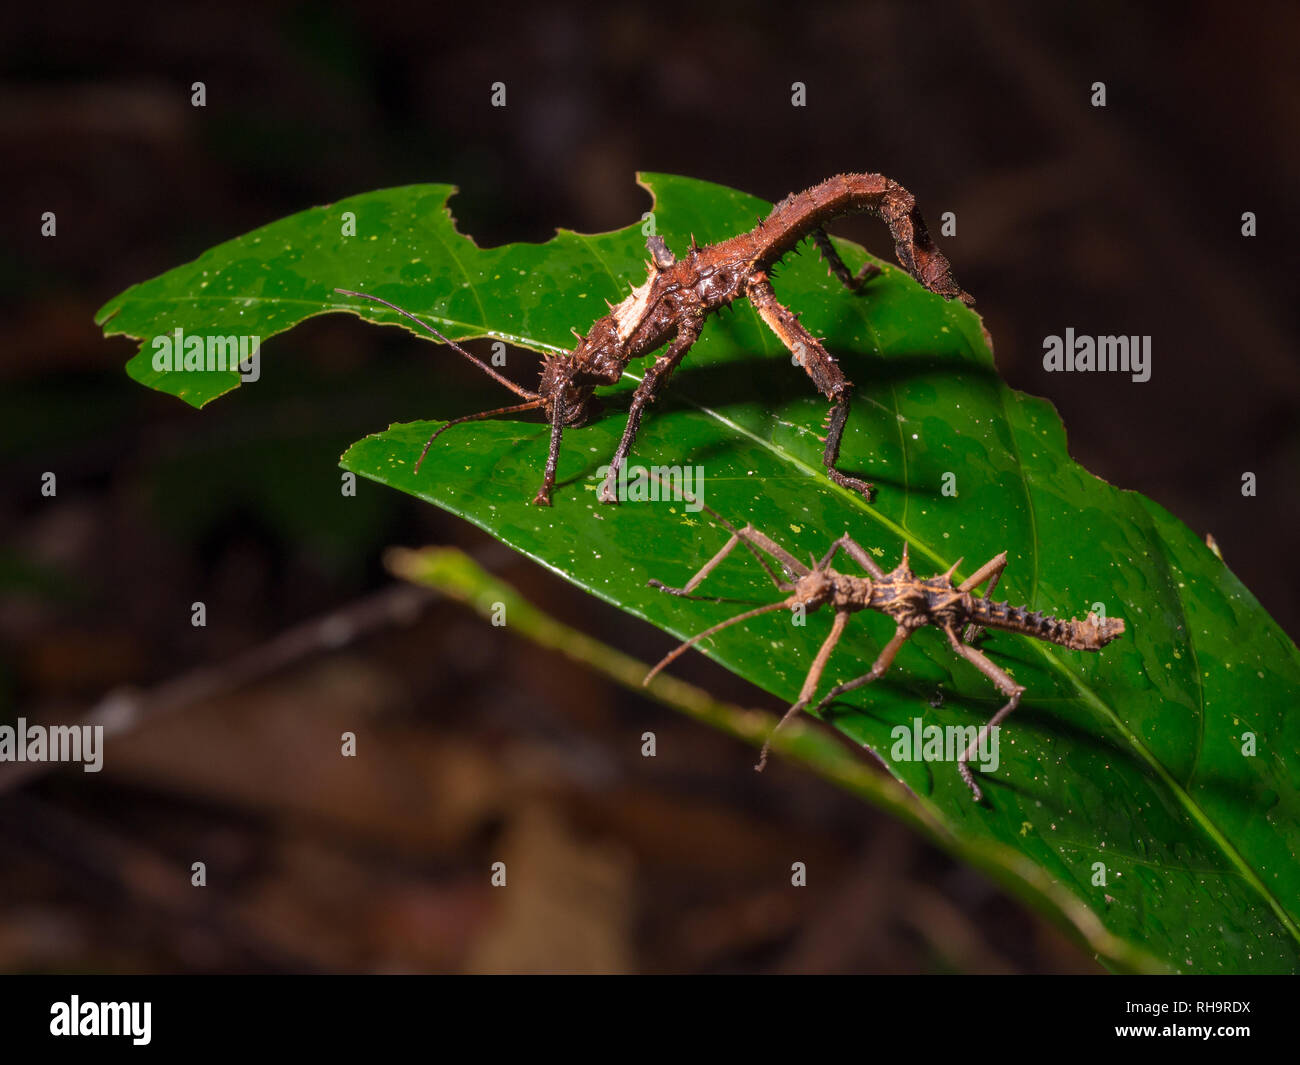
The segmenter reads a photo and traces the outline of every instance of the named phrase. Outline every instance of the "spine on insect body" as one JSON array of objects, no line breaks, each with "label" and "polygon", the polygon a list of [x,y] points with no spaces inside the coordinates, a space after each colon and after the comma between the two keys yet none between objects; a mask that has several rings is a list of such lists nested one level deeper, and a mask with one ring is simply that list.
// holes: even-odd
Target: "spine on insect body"
[{"label": "spine on insect body", "polygon": [[1119,618],[1104,618],[1091,613],[1082,619],[1063,619],[1000,602],[977,598],[972,600],[971,621],[984,627],[1027,635],[1071,649],[1093,651],[1098,650],[1125,632],[1125,622]]},{"label": "spine on insect body", "polygon": [[974,299],[963,291],[952,276],[950,263],[931,240],[913,197],[905,188],[880,174],[840,174],[781,201],[751,234],[755,241],[756,269],[767,270],[815,229],[846,213],[865,212],[886,222],[894,239],[899,263],[928,289],[949,298],[959,298],[969,305]]}]

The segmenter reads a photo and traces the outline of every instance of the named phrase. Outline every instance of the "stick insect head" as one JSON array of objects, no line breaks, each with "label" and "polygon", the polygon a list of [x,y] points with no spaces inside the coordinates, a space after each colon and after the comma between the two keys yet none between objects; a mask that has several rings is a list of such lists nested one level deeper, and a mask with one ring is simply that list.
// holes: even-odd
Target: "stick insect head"
[{"label": "stick insect head", "polygon": [[539,387],[540,399],[548,420],[553,419],[554,407],[557,397],[563,402],[563,425],[568,426],[580,426],[600,412],[603,405],[594,395],[594,385],[576,385],[573,380],[574,356],[548,355],[544,357]]},{"label": "stick insect head", "polygon": [[819,569],[815,558],[812,567],[807,573],[795,579],[791,602],[801,604],[806,610],[815,610],[834,598],[836,589],[834,580],[825,569]]}]

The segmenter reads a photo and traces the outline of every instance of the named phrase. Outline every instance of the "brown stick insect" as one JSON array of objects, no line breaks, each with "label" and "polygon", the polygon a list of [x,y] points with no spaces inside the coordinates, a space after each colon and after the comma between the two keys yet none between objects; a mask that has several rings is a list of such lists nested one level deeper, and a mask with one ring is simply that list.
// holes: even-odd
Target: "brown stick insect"
[{"label": "brown stick insect", "polygon": [[645,410],[701,334],[707,316],[740,299],[748,299],[761,318],[791,352],[830,404],[823,459],[830,480],[871,499],[872,485],[838,470],[837,462],[853,386],[824,347],[777,298],[768,277],[774,266],[806,237],[812,237],[834,276],[852,292],[881,270],[869,262],[855,275],[849,272],[822,227],[845,213],[865,212],[884,220],[893,236],[900,265],[930,291],[971,304],[973,300],[953,279],[948,261],[932,242],[910,192],[880,174],[841,174],[780,202],[752,230],[701,249],[692,237],[687,257],[679,262],[660,236],[648,237],[648,278],[593,324],[569,354],[544,356],[538,391],[532,392],[508,380],[419,318],[377,296],[341,289],[335,291],[386,305],[416,322],[524,400],[518,404],[452,419],[431,435],[416,465],[417,471],[434,440],[451,425],[540,408],[552,427],[543,483],[532,502],[550,505],[563,429],[583,425],[601,409],[593,390],[619,382],[630,361],[668,345],[647,370],[632,398],[626,427],[598,495],[601,502],[614,504],[618,473],[631,448]]},{"label": "brown stick insect", "polygon": [[[738,530],[722,519],[733,534],[725,545],[683,588],[672,588],[653,578],[648,584],[674,595],[697,599],[715,599],[691,594],[738,544],[744,543],[786,598],[740,614],[704,630],[675,648],[649,672],[645,683],[691,646],[724,628],[768,612],[801,606],[809,612],[829,603],[835,613],[832,628],[813,661],[799,695],[778,724],[777,729],[810,704],[833,651],[853,614],[870,608],[893,617],[897,629],[866,674],[834,687],[816,706],[817,711],[841,695],[877,680],[889,668],[903,644],[920,628],[930,624],[942,630],[953,652],[973,664],[1008,700],[979,731],[957,760],[959,773],[978,801],[983,797],[968,763],[990,730],[1000,725],[1017,707],[1025,688],[972,644],[983,627],[1017,633],[1076,650],[1097,651],[1125,632],[1125,621],[1089,613],[1083,620],[1064,620],[989,599],[1008,561],[1004,550],[956,586],[951,582],[961,558],[944,574],[921,580],[910,569],[906,541],[899,566],[887,574],[847,533],[834,542],[821,560],[812,559],[811,569],[750,524]],[[869,576],[845,575],[831,568],[833,558],[843,549]],[[772,557],[784,569],[785,579],[774,572],[760,552]],[[766,763],[771,742],[769,735],[755,769],[761,771]],[[988,585],[983,597],[972,593],[986,580]]]}]

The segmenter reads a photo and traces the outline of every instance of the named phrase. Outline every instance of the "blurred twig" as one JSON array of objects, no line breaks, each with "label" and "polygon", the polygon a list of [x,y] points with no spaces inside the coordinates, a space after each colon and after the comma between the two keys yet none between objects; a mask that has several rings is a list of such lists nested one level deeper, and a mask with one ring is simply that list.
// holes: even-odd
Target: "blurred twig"
[{"label": "blurred twig", "polygon": [[[105,741],[132,731],[148,720],[224,695],[294,665],[315,654],[338,650],[372,633],[392,626],[413,624],[436,595],[428,590],[406,584],[395,584],[333,612],[294,627],[250,651],[220,665],[202,667],[144,692],[125,687],[111,691],[73,724],[84,726],[102,726]],[[0,762],[0,796],[14,790],[31,780],[61,766],[61,762]],[[43,715],[30,714],[35,721]]]}]

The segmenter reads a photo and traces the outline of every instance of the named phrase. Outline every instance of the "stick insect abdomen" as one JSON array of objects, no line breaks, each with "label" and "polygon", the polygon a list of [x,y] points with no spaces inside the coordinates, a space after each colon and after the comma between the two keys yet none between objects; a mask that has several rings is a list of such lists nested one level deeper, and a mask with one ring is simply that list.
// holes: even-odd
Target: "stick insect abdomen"
[{"label": "stick insect abdomen", "polygon": [[1097,651],[1126,631],[1124,620],[1117,618],[1103,618],[1091,613],[1083,619],[1065,619],[982,598],[971,600],[970,620],[983,627],[1027,635],[1061,646],[1078,650]]},{"label": "stick insect abdomen", "polygon": [[837,217],[860,211],[874,215],[887,223],[895,237],[898,260],[903,267],[933,292],[971,304],[973,300],[952,277],[950,263],[934,244],[910,193],[900,185],[880,174],[840,174],[800,193],[789,196],[776,205],[755,231],[753,268],[766,270],[807,236]]}]

